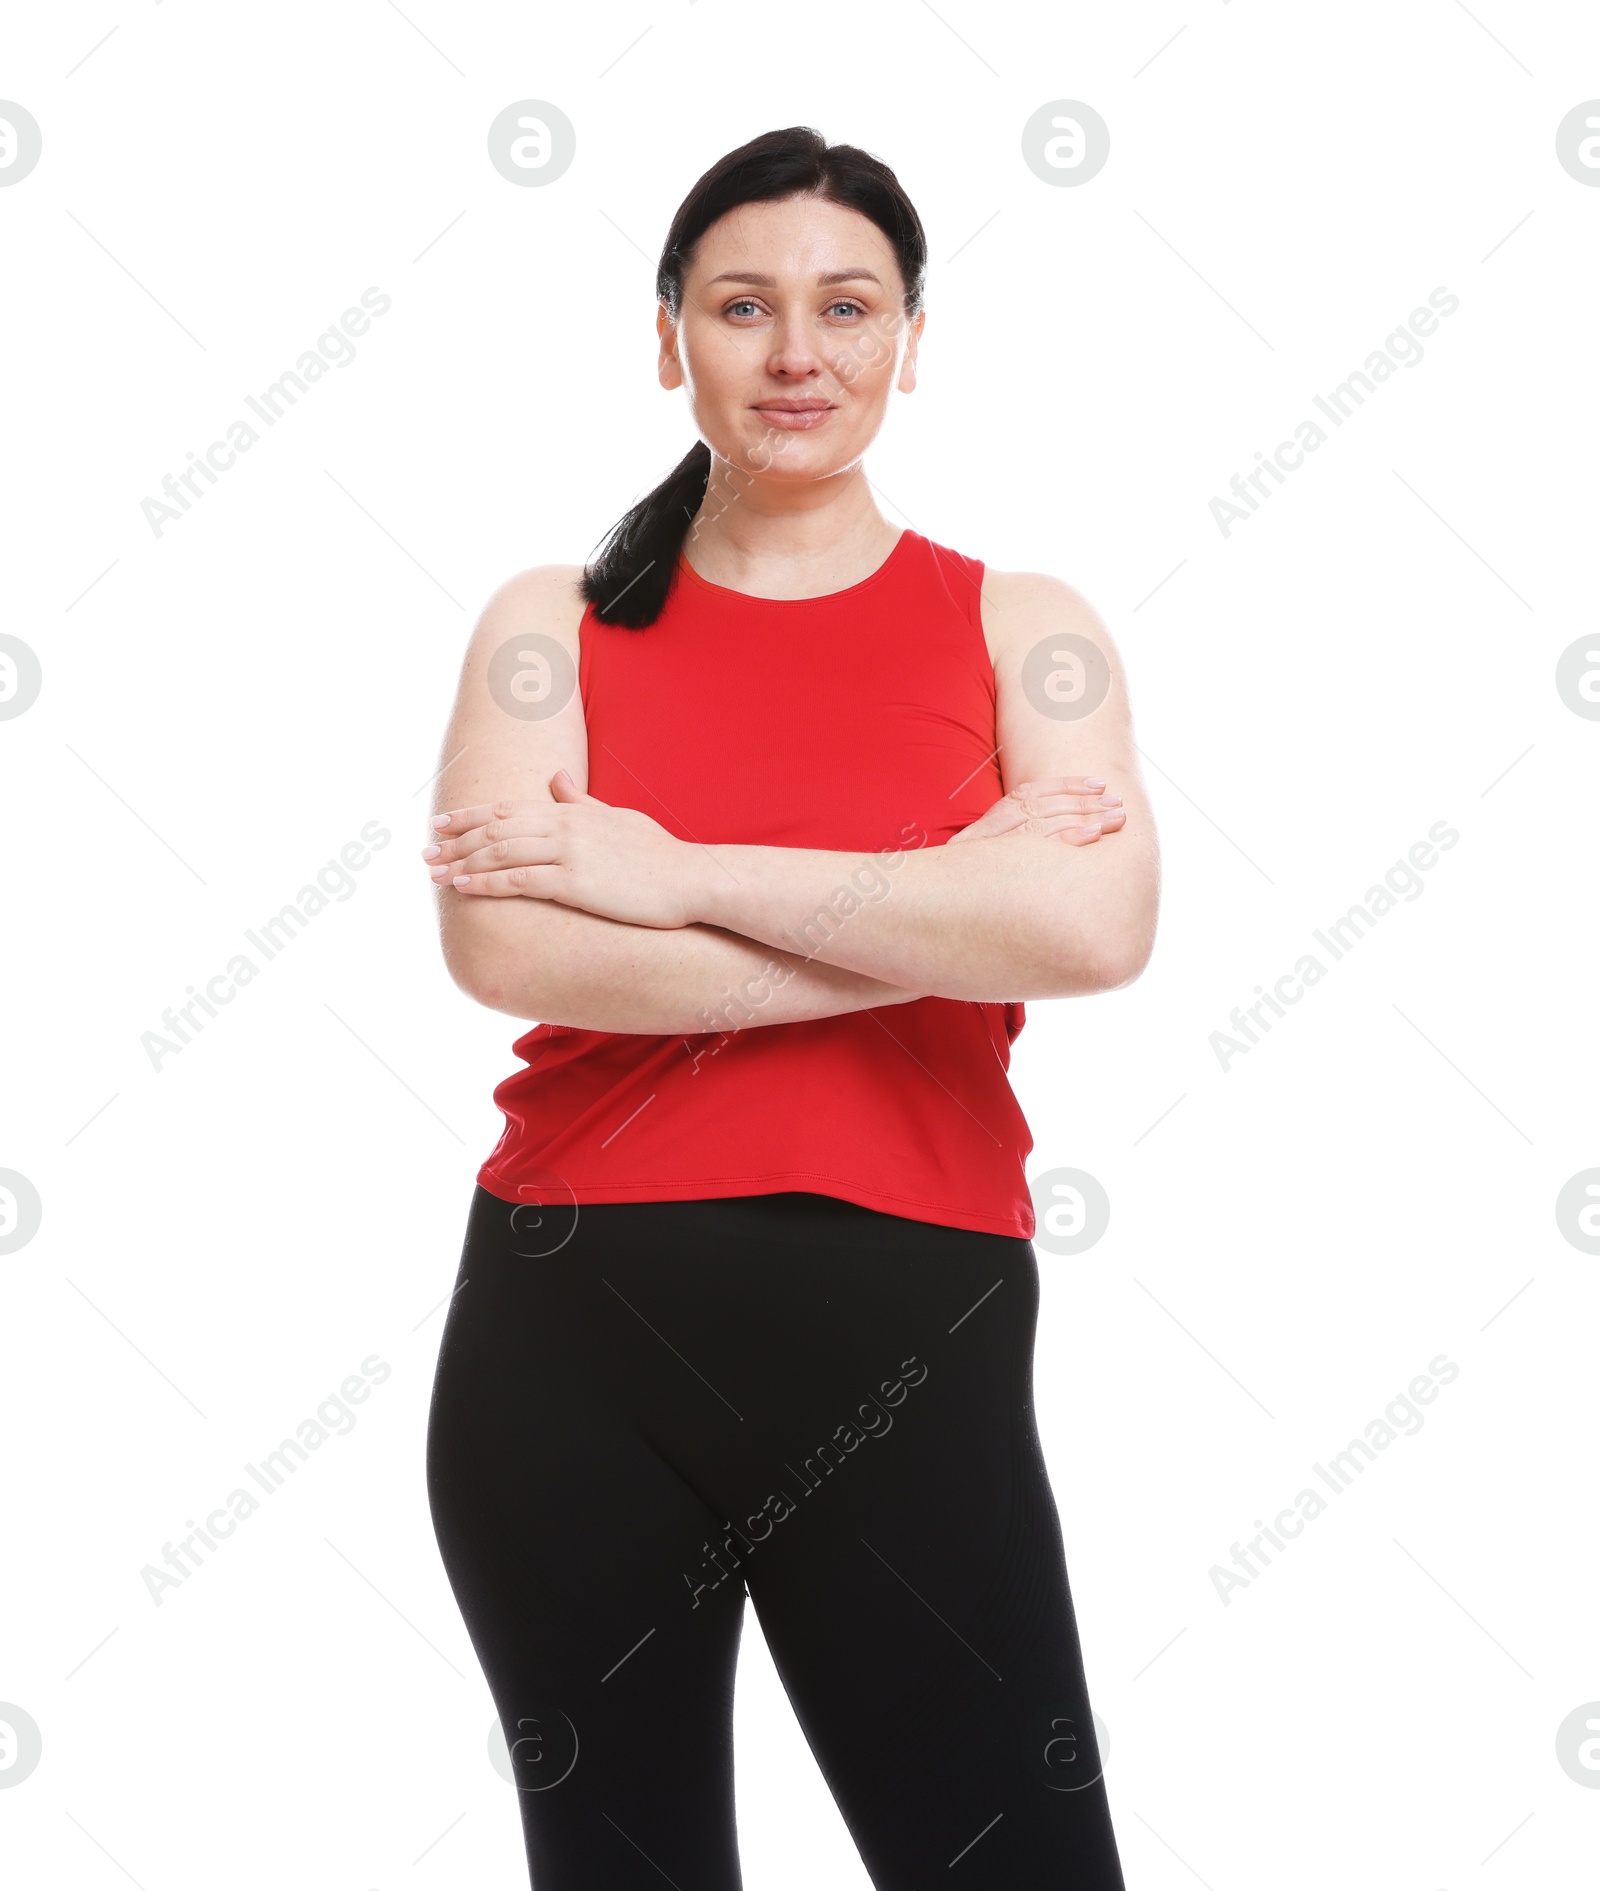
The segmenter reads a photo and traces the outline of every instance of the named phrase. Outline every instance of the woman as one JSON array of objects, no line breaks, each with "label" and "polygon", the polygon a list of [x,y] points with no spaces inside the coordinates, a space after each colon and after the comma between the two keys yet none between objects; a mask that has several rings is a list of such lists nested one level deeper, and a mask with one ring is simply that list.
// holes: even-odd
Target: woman
[{"label": "woman", "polygon": [[1000,574],[881,517],[861,464],[894,389],[914,388],[926,249],[919,218],[887,166],[797,127],[761,136],[712,167],[678,210],[658,271],[661,385],[686,388],[700,444],[616,528],[591,566],[526,570],[491,599],[466,656],[429,857],[450,974],[477,1001],[538,1024],[515,1047],[527,1067],[496,1090],[507,1128],[479,1174],[429,1418],[428,1487],[443,1558],[507,1733],[537,1891],[739,1887],[732,1776],[732,1683],[747,1594],[804,1731],[876,1887],[1121,1887],[1057,1523],[1030,1402],[1038,1282],[1024,1162],[1032,1143],[1005,1076],[1025,999],[1102,991],[1135,978],[1151,951],[1158,877],[1152,823],[1135,764],[1122,669],[1101,620],[1069,586],[1040,574]]}]

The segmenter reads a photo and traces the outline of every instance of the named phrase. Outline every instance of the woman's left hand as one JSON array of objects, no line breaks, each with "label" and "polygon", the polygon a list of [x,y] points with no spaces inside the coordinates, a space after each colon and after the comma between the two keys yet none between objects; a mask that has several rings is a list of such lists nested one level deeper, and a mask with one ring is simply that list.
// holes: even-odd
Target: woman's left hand
[{"label": "woman's left hand", "polygon": [[691,892],[701,850],[677,839],[641,811],[613,806],[581,791],[564,768],[551,779],[552,803],[503,801],[436,816],[436,850],[424,849],[434,882],[473,896],[543,898],[623,922],[668,930],[693,923]]}]

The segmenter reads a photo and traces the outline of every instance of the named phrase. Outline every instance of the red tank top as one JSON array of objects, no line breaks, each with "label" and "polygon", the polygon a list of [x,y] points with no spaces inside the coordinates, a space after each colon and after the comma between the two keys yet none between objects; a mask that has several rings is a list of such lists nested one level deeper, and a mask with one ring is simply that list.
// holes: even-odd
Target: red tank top
[{"label": "red tank top", "polygon": [[[799,601],[756,597],[707,582],[682,559],[661,616],[642,631],[607,625],[586,609],[580,625],[580,688],[588,736],[590,793],[645,812],[680,839],[869,852],[944,844],[1004,793],[995,752],[995,681],[978,614],[983,565],[905,529],[883,566],[856,586]],[[815,1020],[660,1037],[537,1024],[513,1046],[525,1066],[494,1090],[506,1128],[477,1178],[486,1191],[511,1202],[660,1201],[800,1190],[831,1195],[904,1217],[1028,1238],[1036,1224],[1023,1166],[1033,1141],[1006,1075],[1023,1005],[929,998]]]}]

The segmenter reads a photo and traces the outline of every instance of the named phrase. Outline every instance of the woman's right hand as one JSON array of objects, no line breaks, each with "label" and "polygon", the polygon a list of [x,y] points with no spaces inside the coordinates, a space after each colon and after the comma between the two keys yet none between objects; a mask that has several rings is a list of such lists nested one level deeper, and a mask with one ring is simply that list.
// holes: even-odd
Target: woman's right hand
[{"label": "woman's right hand", "polygon": [[1120,795],[1106,793],[1100,781],[1082,777],[1054,777],[1021,783],[990,806],[978,819],[951,837],[949,844],[971,839],[997,837],[1014,833],[1058,837],[1073,845],[1087,845],[1122,827],[1126,815]]}]

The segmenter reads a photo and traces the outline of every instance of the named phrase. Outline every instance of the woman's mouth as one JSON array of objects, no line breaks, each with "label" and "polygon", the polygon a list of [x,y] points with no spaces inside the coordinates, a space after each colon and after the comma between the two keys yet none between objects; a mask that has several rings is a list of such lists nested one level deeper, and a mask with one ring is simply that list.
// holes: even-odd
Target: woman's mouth
[{"label": "woman's mouth", "polygon": [[756,405],[754,410],[770,424],[784,430],[807,430],[820,426],[834,409],[833,403],[821,399],[811,400],[782,399]]}]

